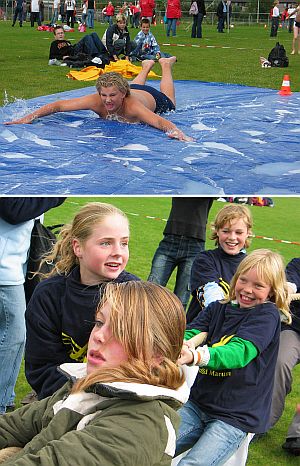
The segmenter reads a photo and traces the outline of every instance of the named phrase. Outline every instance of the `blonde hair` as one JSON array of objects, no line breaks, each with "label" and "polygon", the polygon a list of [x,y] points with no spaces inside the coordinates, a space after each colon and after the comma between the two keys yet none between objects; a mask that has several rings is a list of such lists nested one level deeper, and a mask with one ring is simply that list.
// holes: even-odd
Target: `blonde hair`
[{"label": "blonde hair", "polygon": [[[233,221],[241,219],[245,222],[247,229],[249,235],[253,234],[252,233],[253,222],[252,215],[248,207],[244,205],[231,204],[223,207],[217,214],[212,225],[212,230],[211,239],[214,240],[216,245],[220,244],[219,243],[219,239],[217,233],[227,223],[231,224]],[[245,248],[249,247],[250,243],[249,237],[245,241]]]},{"label": "blonde hair", "polygon": [[288,288],[286,279],[284,262],[281,255],[268,249],[257,249],[252,252],[242,260],[238,267],[236,272],[231,281],[228,301],[235,299],[235,286],[240,275],[244,274],[254,268],[256,268],[257,274],[260,279],[271,287],[272,296],[270,296],[270,301],[274,302],[276,306],[287,318],[288,323],[291,323],[291,317],[289,309]]},{"label": "blonde hair", "polygon": [[75,392],[83,390],[96,383],[120,381],[150,384],[175,389],[182,385],[184,376],[177,363],[182,347],[186,322],[185,313],[181,302],[174,294],[164,287],[150,282],[140,281],[132,281],[121,283],[108,283],[105,288],[96,314],[101,311],[102,307],[108,303],[110,307],[109,321],[112,334],[116,339],[120,341],[129,359],[118,367],[103,368],[93,372],[77,383],[73,390]]},{"label": "blonde hair", "polygon": [[73,239],[77,239],[83,245],[92,234],[95,225],[101,224],[107,216],[114,215],[121,215],[128,223],[128,219],[124,212],[111,204],[98,202],[91,202],[82,207],[78,213],[75,216],[71,224],[64,225],[59,235],[59,239],[49,254],[44,257],[40,266],[40,270],[44,262],[51,262],[55,263],[55,266],[51,272],[47,274],[38,273],[44,278],[57,274],[68,275],[74,266],[79,264],[78,259],[73,250]]},{"label": "blonde hair", "polygon": [[127,23],[126,22],[126,16],[124,14],[120,13],[119,12],[116,16],[116,23],[121,22]]},{"label": "blonde hair", "polygon": [[130,95],[130,87],[126,79],[120,74],[116,72],[108,72],[103,74],[98,78],[98,79],[96,83],[96,88],[99,94],[101,93],[101,87],[105,88],[113,86],[116,86],[119,91],[123,93],[126,97]]}]

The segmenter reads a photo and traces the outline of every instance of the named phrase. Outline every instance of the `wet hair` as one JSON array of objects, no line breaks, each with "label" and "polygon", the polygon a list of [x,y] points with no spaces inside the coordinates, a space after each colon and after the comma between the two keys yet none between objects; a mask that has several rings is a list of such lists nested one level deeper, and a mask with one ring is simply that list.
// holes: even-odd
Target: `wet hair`
[{"label": "wet hair", "polygon": [[110,308],[109,317],[109,323],[112,334],[122,345],[128,359],[116,367],[100,368],[94,371],[77,383],[73,391],[84,390],[96,383],[113,382],[117,381],[156,385],[175,389],[182,385],[184,376],[177,363],[182,347],[186,322],[185,313],[181,302],[176,295],[166,288],[150,282],[140,281],[132,281],[121,283],[110,282],[106,286],[96,314],[100,313],[103,306],[108,304]]},{"label": "wet hair", "polygon": [[[238,204],[231,204],[223,207],[217,214],[212,225],[212,230],[211,239],[214,240],[216,245],[220,244],[219,243],[219,239],[217,233],[224,225],[228,223],[230,224],[234,221],[241,219],[245,222],[249,235],[253,234],[252,233],[253,221],[251,212],[247,206]],[[245,242],[245,248],[249,247],[250,243],[249,236]]]},{"label": "wet hair", "polygon": [[107,87],[116,86],[120,92],[124,93],[126,97],[130,95],[130,89],[129,85],[127,81],[121,74],[114,72],[108,72],[103,74],[98,78],[98,79],[96,83],[96,88],[99,94],[101,93],[101,89],[102,87],[107,88]]},{"label": "wet hair", "polygon": [[73,250],[73,239],[77,239],[82,244],[84,244],[92,234],[95,226],[101,224],[107,216],[115,215],[119,215],[128,221],[128,219],[124,212],[110,204],[98,202],[91,202],[82,207],[75,216],[71,224],[64,225],[60,232],[58,241],[55,244],[51,252],[42,259],[41,268],[44,262],[51,262],[55,263],[55,268],[48,274],[46,275],[39,273],[44,278],[57,274],[64,275],[68,275],[74,266],[79,264],[78,259]]},{"label": "wet hair", "polygon": [[235,287],[238,279],[241,275],[246,273],[254,268],[256,269],[258,277],[261,280],[271,287],[271,295],[269,298],[286,317],[288,323],[291,323],[291,318],[289,309],[288,288],[286,279],[284,262],[281,255],[268,249],[257,249],[252,252],[241,261],[231,281],[228,301],[235,299]]},{"label": "wet hair", "polygon": [[124,22],[126,25],[126,16],[124,14],[120,13],[116,15],[116,20],[117,24],[119,22]]}]

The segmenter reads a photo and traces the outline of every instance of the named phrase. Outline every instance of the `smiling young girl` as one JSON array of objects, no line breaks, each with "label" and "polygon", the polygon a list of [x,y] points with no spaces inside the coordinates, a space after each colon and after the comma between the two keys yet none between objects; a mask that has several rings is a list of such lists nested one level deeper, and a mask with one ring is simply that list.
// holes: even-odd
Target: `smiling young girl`
[{"label": "smiling young girl", "polygon": [[239,264],[246,254],[246,249],[250,243],[249,238],[253,224],[251,213],[248,207],[244,205],[229,204],[219,210],[212,225],[212,232],[211,239],[215,241],[217,248],[213,250],[208,250],[200,252],[196,257],[191,270],[191,286],[192,298],[187,313],[187,322],[191,322],[203,308],[208,306],[211,302],[223,299],[228,297],[229,288],[229,284]]},{"label": "smiling young girl", "polygon": [[280,255],[269,250],[261,249],[253,252],[241,262],[231,283],[229,297],[226,302],[214,302],[201,312],[193,322],[188,325],[185,335],[186,340],[202,332],[207,332],[207,345],[194,349],[188,341],[183,347],[180,360],[182,364],[198,365],[199,369],[189,400],[180,411],[181,421],[178,437],[176,454],[191,449],[179,463],[180,466],[195,464],[202,466],[219,465],[224,463],[237,449],[248,433],[263,433],[268,429],[275,367],[278,352],[280,331],[280,315],[290,324],[287,287],[283,261]]},{"label": "smiling young girl", "polygon": [[56,369],[58,365],[65,362],[84,362],[91,326],[88,322],[93,320],[96,308],[102,288],[109,281],[121,282],[138,279],[135,276],[125,271],[129,256],[129,227],[128,220],[124,213],[112,205],[98,202],[86,204],[75,216],[71,225],[65,225],[61,232],[59,241],[55,245],[53,251],[44,259],[56,262],[52,276],[42,281],[35,290],[26,310],[26,320],[27,336],[25,352],[25,372],[28,381],[40,399],[52,394],[65,383],[66,377]]},{"label": "smiling young girl", "polygon": [[[0,448],[18,446],[23,448],[17,455],[10,458],[6,463],[15,466],[49,465],[54,466],[69,465],[110,466],[114,465],[147,466],[170,466],[175,449],[176,433],[180,420],[176,410],[187,400],[188,392],[183,373],[177,363],[182,346],[185,327],[185,314],[180,300],[167,289],[153,283],[132,281],[127,283],[106,285],[102,301],[97,311],[95,324],[89,340],[87,364],[63,364],[62,369],[69,377],[69,382],[53,396],[0,417]],[[83,377],[74,386],[74,378]]]}]

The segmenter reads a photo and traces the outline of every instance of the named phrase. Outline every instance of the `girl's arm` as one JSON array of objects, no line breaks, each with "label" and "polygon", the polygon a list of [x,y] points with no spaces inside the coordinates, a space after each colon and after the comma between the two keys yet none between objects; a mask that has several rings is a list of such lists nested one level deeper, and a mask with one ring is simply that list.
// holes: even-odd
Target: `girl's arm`
[{"label": "girl's arm", "polygon": [[76,110],[86,110],[90,109],[96,112],[96,103],[99,98],[100,97],[96,94],[86,96],[67,100],[62,100],[50,103],[43,106],[26,116],[19,119],[4,123],[7,125],[18,124],[30,124],[35,120],[41,117],[60,112],[64,112]]},{"label": "girl's arm", "polygon": [[176,127],[176,125],[155,113],[139,103],[138,105],[134,104],[134,111],[130,112],[132,116],[136,118],[140,121],[156,128],[164,132],[171,138],[180,139],[178,140],[190,142],[194,139],[184,134],[180,129]]},{"label": "girl's arm", "polygon": [[181,353],[181,358],[179,359],[179,363],[184,364],[202,366],[200,367],[206,366],[213,370],[232,369],[236,369],[244,367],[257,357],[258,351],[254,344],[250,342],[237,337],[229,337],[230,341],[226,342],[225,338],[222,346],[214,347],[206,347],[208,346],[200,347],[195,349],[184,347]]},{"label": "girl's arm", "polygon": [[[35,437],[43,428],[43,417],[49,406],[53,403],[52,397],[39,401],[35,402],[20,408],[6,415],[0,416],[0,449],[12,446],[17,447],[23,447]],[[53,396],[54,399],[61,399],[63,395],[60,394],[67,391],[67,385]]]}]

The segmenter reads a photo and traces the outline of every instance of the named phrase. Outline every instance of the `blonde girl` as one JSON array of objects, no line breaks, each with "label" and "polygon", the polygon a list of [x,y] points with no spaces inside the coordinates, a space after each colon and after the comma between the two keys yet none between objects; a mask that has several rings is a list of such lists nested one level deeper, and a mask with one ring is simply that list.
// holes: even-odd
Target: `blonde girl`
[{"label": "blonde girl", "polygon": [[223,464],[237,449],[248,433],[263,433],[268,430],[275,368],[279,344],[281,317],[290,323],[288,294],[283,259],[279,254],[266,249],[261,249],[253,252],[241,262],[232,280],[228,300],[211,304],[188,326],[185,335],[186,340],[204,331],[207,336],[207,345],[194,349],[188,342],[183,346],[180,363],[199,366],[199,371],[191,392],[189,400],[185,406],[180,409],[181,421],[177,444],[177,455],[190,448],[187,455],[179,462],[180,466],[191,464],[197,457],[196,466],[206,466]]},{"label": "blonde girl", "polygon": [[40,399],[52,394],[65,383],[66,379],[64,375],[57,371],[57,366],[64,362],[81,362],[85,361],[88,340],[91,329],[90,321],[94,318],[96,308],[102,288],[110,281],[119,282],[138,280],[135,276],[125,271],[129,256],[129,225],[127,217],[121,210],[110,204],[96,202],[85,204],[75,216],[71,224],[65,225],[53,250],[44,260],[55,262],[55,269],[36,288],[26,310],[27,338],[25,352],[25,372],[28,381]]},{"label": "blonde girl", "polygon": [[187,312],[187,322],[191,322],[203,308],[207,306],[212,302],[228,297],[229,287],[230,281],[242,259],[245,257],[246,249],[250,244],[250,236],[252,233],[253,222],[251,212],[247,206],[238,204],[228,204],[219,210],[212,224],[212,230],[211,239],[215,241],[216,249],[203,251],[197,255],[193,264],[191,274],[191,285],[192,299]]},{"label": "blonde girl", "polygon": [[[36,403],[12,413],[10,417],[0,416],[0,449],[19,445],[24,448],[6,464],[19,465],[49,464],[56,466],[63,464],[87,464],[91,466],[131,465],[136,466],[170,466],[175,449],[176,433],[180,420],[176,411],[187,399],[188,393],[182,372],[177,362],[182,346],[185,327],[185,315],[181,302],[173,293],[158,285],[147,282],[132,282],[117,284],[109,283],[105,289],[103,298],[97,310],[95,324],[89,340],[87,364],[64,364],[60,367],[70,378],[69,382],[51,398]],[[75,374],[83,376],[74,386]]]}]

